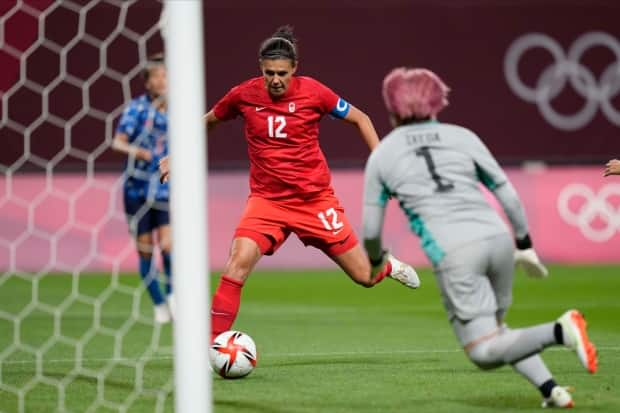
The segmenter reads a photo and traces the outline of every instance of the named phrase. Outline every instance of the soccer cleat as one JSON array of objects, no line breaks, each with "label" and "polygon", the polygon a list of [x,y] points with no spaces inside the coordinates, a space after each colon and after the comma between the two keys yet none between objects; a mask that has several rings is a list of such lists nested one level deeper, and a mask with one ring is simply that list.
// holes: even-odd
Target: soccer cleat
[{"label": "soccer cleat", "polygon": [[575,407],[568,387],[556,386],[552,389],[550,397],[544,399],[542,403],[542,407],[545,408],[555,407],[560,408],[570,408]]},{"label": "soccer cleat", "polygon": [[578,310],[568,310],[556,321],[561,325],[564,345],[571,349],[575,350],[582,365],[592,374],[596,372],[598,365],[597,353],[594,344],[589,340],[586,329],[587,325],[583,316]]},{"label": "soccer cleat", "polygon": [[420,285],[420,280],[415,270],[409,265],[402,262],[395,258],[392,254],[388,253],[387,256],[388,260],[391,265],[391,271],[388,276],[400,282],[410,288],[418,288]]},{"label": "soccer cleat", "polygon": [[163,304],[156,305],[154,308],[154,319],[156,323],[161,324],[165,324],[170,322],[172,318],[171,315],[170,311],[167,304],[163,303]]}]

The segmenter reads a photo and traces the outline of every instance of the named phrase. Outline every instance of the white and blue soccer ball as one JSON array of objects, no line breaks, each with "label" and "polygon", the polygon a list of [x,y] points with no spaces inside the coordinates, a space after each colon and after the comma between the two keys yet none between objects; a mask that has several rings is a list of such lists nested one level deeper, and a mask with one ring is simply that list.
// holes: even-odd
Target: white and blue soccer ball
[{"label": "white and blue soccer ball", "polygon": [[209,348],[209,356],[212,369],[217,373],[224,378],[231,379],[244,377],[251,373],[256,366],[257,362],[257,352],[255,343],[249,335],[238,331],[226,331],[217,336]]}]

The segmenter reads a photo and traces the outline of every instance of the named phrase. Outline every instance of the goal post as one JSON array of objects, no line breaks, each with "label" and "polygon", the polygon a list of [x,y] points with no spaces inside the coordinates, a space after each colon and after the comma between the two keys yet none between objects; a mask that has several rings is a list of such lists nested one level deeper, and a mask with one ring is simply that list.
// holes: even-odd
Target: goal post
[{"label": "goal post", "polygon": [[211,375],[208,362],[209,328],[208,305],[209,301],[206,205],[206,160],[205,127],[203,119],[205,103],[202,2],[189,0],[184,1],[166,0],[162,24],[165,35],[165,46],[169,85],[169,130],[171,179],[171,215],[174,256],[173,269],[175,276],[176,313],[174,323],[174,343],[175,405],[177,413],[212,412]]},{"label": "goal post", "polygon": [[[202,120],[205,102],[202,0],[38,0],[0,1],[0,251],[0,412],[24,413],[34,411],[144,413],[212,411],[211,370],[208,363],[209,323],[205,126]],[[171,177],[172,260],[155,235],[148,251],[149,269],[142,268],[134,234],[128,233],[150,208],[168,212],[168,206],[150,190],[136,212],[128,214],[125,186],[128,176],[145,181],[144,174],[138,173],[135,159],[112,151],[118,125],[126,108],[146,95],[145,69],[163,50],[168,68]],[[158,320],[153,298],[141,278],[143,271],[145,279],[157,282],[175,307],[174,323]],[[155,123],[150,107],[147,119],[135,120],[151,133]],[[148,180],[157,182],[157,174],[148,174]],[[156,165],[149,164],[149,171],[156,172]],[[163,136],[160,122],[157,137]]]}]

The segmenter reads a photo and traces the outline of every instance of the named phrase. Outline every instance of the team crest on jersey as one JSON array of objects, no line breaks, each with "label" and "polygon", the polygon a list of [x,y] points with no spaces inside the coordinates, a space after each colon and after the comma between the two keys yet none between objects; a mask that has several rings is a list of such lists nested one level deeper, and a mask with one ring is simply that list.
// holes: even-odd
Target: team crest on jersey
[{"label": "team crest on jersey", "polygon": [[294,113],[296,109],[295,104],[294,102],[290,102],[288,108],[290,113]]}]

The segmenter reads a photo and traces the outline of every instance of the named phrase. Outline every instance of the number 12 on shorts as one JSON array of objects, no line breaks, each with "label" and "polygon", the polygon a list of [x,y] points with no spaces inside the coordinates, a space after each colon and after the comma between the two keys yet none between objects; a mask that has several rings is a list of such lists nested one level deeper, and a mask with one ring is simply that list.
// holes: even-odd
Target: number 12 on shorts
[{"label": "number 12 on shorts", "polygon": [[317,215],[320,220],[325,228],[326,229],[334,232],[334,234],[338,233],[344,225],[341,221],[338,220],[338,213],[334,208],[330,208],[325,211],[319,212]]}]

